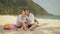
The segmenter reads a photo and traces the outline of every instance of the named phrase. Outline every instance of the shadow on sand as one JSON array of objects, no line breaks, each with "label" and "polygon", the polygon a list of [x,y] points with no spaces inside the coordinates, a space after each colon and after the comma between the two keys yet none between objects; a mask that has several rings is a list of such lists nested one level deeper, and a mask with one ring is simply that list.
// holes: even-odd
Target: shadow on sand
[{"label": "shadow on sand", "polygon": [[44,24],[38,27],[32,31],[27,30],[29,31],[23,31],[25,30],[18,31],[8,30],[4,30],[2,24],[0,27],[0,34],[60,34],[60,27],[48,27],[42,28],[40,27],[47,24]]}]

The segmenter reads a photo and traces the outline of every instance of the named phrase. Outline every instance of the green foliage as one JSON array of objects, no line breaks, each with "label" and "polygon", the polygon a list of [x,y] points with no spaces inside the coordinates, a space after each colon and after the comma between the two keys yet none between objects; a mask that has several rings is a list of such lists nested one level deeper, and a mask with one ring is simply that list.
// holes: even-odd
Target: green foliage
[{"label": "green foliage", "polygon": [[49,15],[47,11],[42,8],[37,4],[35,3],[31,0],[0,0],[0,15],[18,15],[19,13],[18,9],[19,10],[20,10],[27,6],[29,9],[30,7],[30,11],[36,15]]}]

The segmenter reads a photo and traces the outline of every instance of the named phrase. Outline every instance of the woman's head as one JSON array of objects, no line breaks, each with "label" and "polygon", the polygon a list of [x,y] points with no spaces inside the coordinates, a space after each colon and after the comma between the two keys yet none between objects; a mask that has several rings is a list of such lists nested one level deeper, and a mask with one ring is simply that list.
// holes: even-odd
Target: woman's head
[{"label": "woman's head", "polygon": [[24,16],[25,15],[25,11],[23,9],[21,12],[20,10],[20,14]]}]

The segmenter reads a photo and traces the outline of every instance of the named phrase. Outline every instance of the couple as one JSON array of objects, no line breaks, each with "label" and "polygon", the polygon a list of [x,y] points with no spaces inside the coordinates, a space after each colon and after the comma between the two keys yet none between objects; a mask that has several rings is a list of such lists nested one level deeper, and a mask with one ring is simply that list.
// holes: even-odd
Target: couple
[{"label": "couple", "polygon": [[28,30],[33,30],[36,26],[37,28],[38,22],[34,19],[34,15],[31,13],[30,13],[29,9],[23,9],[21,12],[20,10],[20,14],[17,18],[17,28],[21,29],[22,31],[22,29],[26,30],[30,29]]}]

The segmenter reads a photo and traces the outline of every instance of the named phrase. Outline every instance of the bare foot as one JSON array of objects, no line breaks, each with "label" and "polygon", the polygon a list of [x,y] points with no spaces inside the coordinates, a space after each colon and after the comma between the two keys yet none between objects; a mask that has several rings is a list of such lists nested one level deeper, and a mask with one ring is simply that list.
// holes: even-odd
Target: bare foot
[{"label": "bare foot", "polygon": [[16,28],[16,31],[23,30],[23,27],[19,28]]},{"label": "bare foot", "polygon": [[34,30],[29,28],[30,31],[32,31]]},{"label": "bare foot", "polygon": [[24,28],[25,31],[29,29],[28,28]]}]

